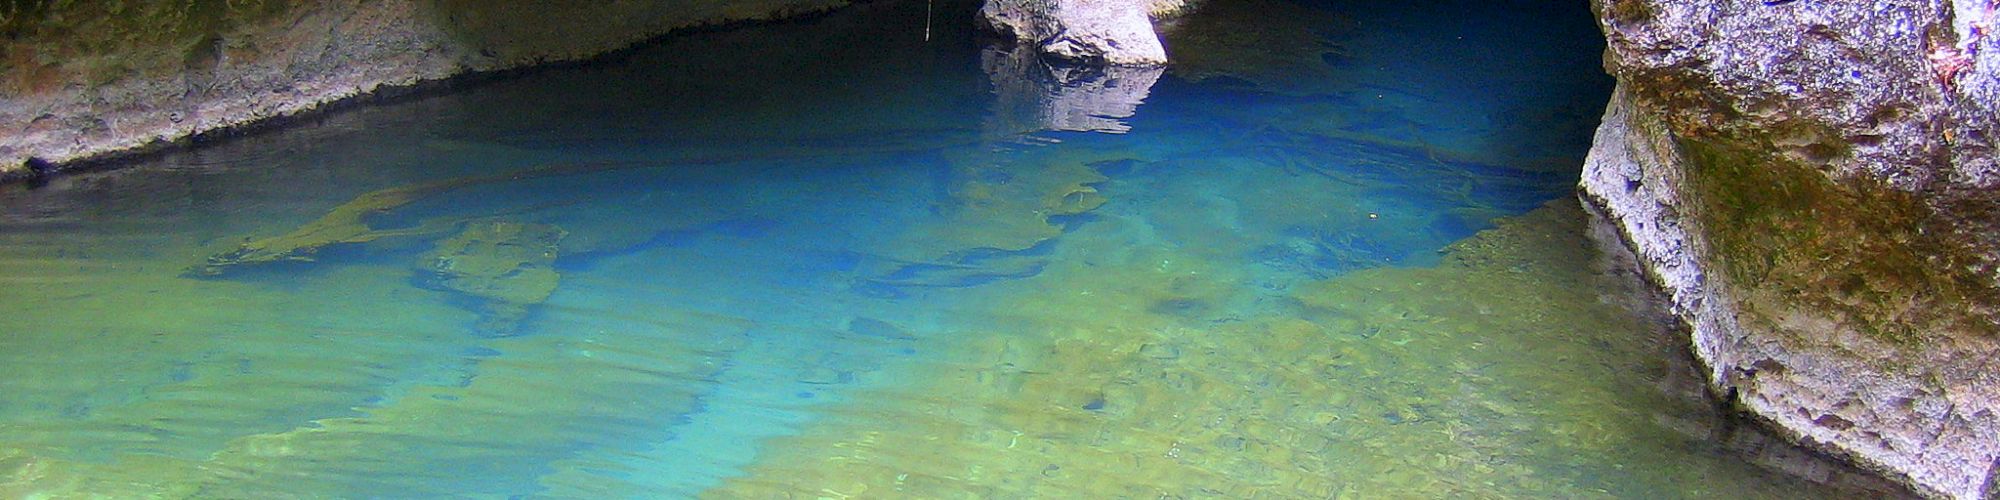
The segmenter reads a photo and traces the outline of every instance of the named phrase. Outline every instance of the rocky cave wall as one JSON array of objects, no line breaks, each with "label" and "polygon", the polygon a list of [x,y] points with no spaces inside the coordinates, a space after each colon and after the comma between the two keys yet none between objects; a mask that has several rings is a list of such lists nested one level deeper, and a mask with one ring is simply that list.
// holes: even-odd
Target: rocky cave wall
[{"label": "rocky cave wall", "polygon": [[305,111],[347,98],[467,74],[591,57],[680,28],[791,15],[844,5],[848,0],[740,0],[544,2],[521,0],[296,0],[192,1],[111,0],[84,2],[18,0],[0,3],[0,154],[0,179],[34,174],[68,164]]},{"label": "rocky cave wall", "polygon": [[1973,499],[2000,497],[2000,326],[2000,171],[1994,156],[2000,51],[1990,34],[1997,20],[1992,0],[1733,1],[1729,0],[1592,0],[1608,42],[1605,65],[1620,82],[1585,166],[1583,194],[1614,218],[1692,333],[1694,350],[1718,394],[1799,441],[1902,481],[1928,497]]}]

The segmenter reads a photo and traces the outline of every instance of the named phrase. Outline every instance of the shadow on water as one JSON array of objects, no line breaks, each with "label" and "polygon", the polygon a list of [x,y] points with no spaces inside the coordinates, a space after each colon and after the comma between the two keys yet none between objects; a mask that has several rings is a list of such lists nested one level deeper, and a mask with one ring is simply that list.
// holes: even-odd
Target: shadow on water
[{"label": "shadow on water", "polygon": [[[1570,191],[1595,112],[1609,94],[1586,10],[1574,2],[1318,3],[1248,0],[1210,3],[1175,23],[1167,42],[1179,62],[1164,72],[1061,67],[1005,47],[982,47],[966,23],[941,23],[930,42],[919,37],[925,4],[875,1],[804,21],[666,39],[606,62],[495,80],[458,92],[328,115],[295,127],[163,155],[131,169],[55,178],[46,189],[5,191],[0,207],[0,496],[270,496],[832,497],[1463,497],[1791,497],[1864,478],[1739,430],[1701,401],[1658,319],[1621,306],[1638,286],[1629,265],[1583,266],[1612,254],[1592,245]],[[971,19],[975,4],[944,2],[936,19]]]}]

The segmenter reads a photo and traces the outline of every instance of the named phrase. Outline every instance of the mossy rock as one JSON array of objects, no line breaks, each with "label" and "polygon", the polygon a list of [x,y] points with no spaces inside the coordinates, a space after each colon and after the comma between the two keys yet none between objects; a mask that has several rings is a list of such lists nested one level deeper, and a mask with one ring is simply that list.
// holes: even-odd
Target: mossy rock
[{"label": "mossy rock", "polygon": [[76,1],[58,0],[13,0],[0,3],[0,43],[31,46],[32,60],[14,62],[61,66],[88,75],[88,82],[98,86],[133,74],[166,75],[213,60],[218,41],[241,26],[254,25],[294,12],[299,4],[284,0],[236,0],[228,1],[188,0],[164,1],[136,0]]},{"label": "mossy rock", "polygon": [[1910,348],[1955,332],[1995,335],[1994,326],[1977,312],[2000,306],[2000,296],[1976,270],[1977,254],[1950,239],[1950,223],[1930,209],[1919,196],[1868,178],[1835,179],[1812,168],[1746,147],[1684,139],[1681,144],[1691,159],[1686,175],[1694,219],[1706,244],[1705,257],[1741,294],[1744,319],[1774,330],[1782,317],[1799,312],[1826,315],[1869,336]]}]

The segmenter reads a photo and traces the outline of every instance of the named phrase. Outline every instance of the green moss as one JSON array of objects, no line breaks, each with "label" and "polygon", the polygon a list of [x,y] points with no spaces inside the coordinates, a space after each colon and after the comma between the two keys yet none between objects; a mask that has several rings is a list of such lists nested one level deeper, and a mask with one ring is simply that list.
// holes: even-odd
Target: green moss
[{"label": "green moss", "polygon": [[[1949,331],[1994,335],[1993,327],[1970,312],[1975,304],[1987,308],[1999,303],[1995,291],[1967,266],[1976,259],[1970,251],[1948,240],[1949,229],[1916,195],[1867,179],[1833,180],[1811,168],[1745,148],[1692,140],[1681,143],[1692,159],[1686,174],[1696,222],[1709,245],[1707,259],[1719,265],[1724,277],[1745,294],[1740,298],[1748,319],[1774,324],[1792,312],[1823,314],[1861,332],[1898,345],[1914,347]],[[1828,144],[1828,150],[1845,155],[1846,145]]]},{"label": "green moss", "polygon": [[176,0],[170,1],[148,0],[9,0],[0,4],[0,28],[10,33],[34,31],[54,27],[101,23],[106,26],[124,27],[128,30],[105,35],[136,35],[140,37],[165,35],[207,34],[238,21],[256,18],[284,10],[288,2],[284,0]]},{"label": "green moss", "polygon": [[[263,20],[288,11],[293,3],[286,0],[112,0],[92,1],[70,0],[5,0],[0,6],[0,37],[11,43],[34,44],[46,59],[72,60],[108,57],[121,60],[142,57],[148,60],[119,63],[135,67],[118,69],[122,72],[132,70],[178,70],[176,65],[201,54],[212,52],[214,43],[234,27]],[[156,58],[160,49],[182,52],[182,57]]]}]

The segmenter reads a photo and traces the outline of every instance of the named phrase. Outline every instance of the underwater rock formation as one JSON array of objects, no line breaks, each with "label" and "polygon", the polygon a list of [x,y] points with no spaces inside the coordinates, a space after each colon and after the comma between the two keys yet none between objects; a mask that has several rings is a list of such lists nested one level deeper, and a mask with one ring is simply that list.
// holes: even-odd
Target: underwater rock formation
[{"label": "underwater rock formation", "polygon": [[477,221],[469,224],[459,233],[442,241],[422,259],[417,267],[427,285],[436,289],[459,292],[483,300],[479,331],[490,336],[507,336],[515,332],[531,306],[544,302],[556,289],[561,276],[552,266],[560,251],[559,243],[568,231],[554,225],[503,221]]},{"label": "underwater rock formation", "polygon": [[433,217],[413,226],[383,229],[370,226],[366,219],[442,193],[473,187],[531,180],[548,177],[581,175],[648,166],[644,163],[580,163],[550,165],[519,171],[507,171],[490,175],[463,177],[413,185],[393,187],[365,193],[329,211],[326,215],[282,235],[246,240],[230,251],[210,256],[203,264],[191,267],[188,274],[199,276],[219,276],[236,266],[264,264],[287,261],[311,262],[323,248],[339,245],[365,243],[390,237],[434,235],[452,230],[471,216]]},{"label": "underwater rock formation", "polygon": [[1161,65],[1167,62],[1166,52],[1154,28],[1153,19],[1173,15],[1186,7],[1186,0],[988,0],[981,9],[980,20],[987,29],[1034,48],[1037,52],[1072,62],[1099,65]]},{"label": "underwater rock formation", "polygon": [[587,58],[677,29],[725,22],[772,18],[845,5],[845,0],[702,0],[694,2],[549,3],[514,0],[481,3],[459,0],[257,0],[226,2],[11,2],[0,7],[0,112],[0,178],[34,175],[74,162],[307,111],[335,101],[465,74]]},{"label": "underwater rock formation", "polygon": [[1596,138],[1582,181],[1585,195],[1616,219],[1657,283],[1668,292],[1717,393],[1802,443],[1870,467],[1930,497],[1975,499],[2000,493],[2000,273],[2000,165],[1993,154],[2000,95],[2000,53],[1993,45],[1994,4],[1986,1],[1869,0],[1852,2],[1593,0],[1609,45],[1605,66],[1621,83]]}]

